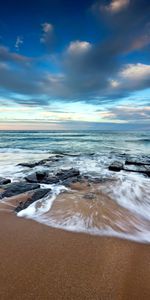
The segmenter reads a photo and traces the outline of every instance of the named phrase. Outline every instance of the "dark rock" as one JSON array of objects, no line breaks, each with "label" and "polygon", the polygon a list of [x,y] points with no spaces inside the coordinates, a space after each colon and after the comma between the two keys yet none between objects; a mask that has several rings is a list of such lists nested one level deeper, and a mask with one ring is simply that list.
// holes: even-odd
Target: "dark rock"
[{"label": "dark rock", "polygon": [[47,177],[48,177],[48,173],[44,171],[43,172],[41,171],[42,172],[39,171],[37,172],[36,173],[37,181],[39,181],[39,182],[43,180]]},{"label": "dark rock", "polygon": [[65,179],[63,182],[64,185],[69,187],[70,185],[77,182],[80,182],[84,179],[80,176],[75,176],[77,177],[73,177]]},{"label": "dark rock", "polygon": [[117,161],[113,162],[109,167],[110,172],[111,171],[115,171],[118,172],[122,170],[123,168],[123,163],[119,161]]},{"label": "dark rock", "polygon": [[78,153],[70,153],[62,152],[58,152],[60,153],[56,155],[60,155],[64,157],[65,156],[78,157],[82,154]]},{"label": "dark rock", "polygon": [[12,182],[11,181],[11,180],[6,178],[0,177],[0,185],[4,185]]},{"label": "dark rock", "polygon": [[43,165],[45,166],[49,166],[51,163],[59,161],[59,159],[63,156],[57,156],[59,155],[52,157],[54,156],[52,156],[45,159],[40,160],[40,161],[28,163],[21,163],[17,165],[20,166],[26,167],[33,168],[37,166]]},{"label": "dark rock", "polygon": [[31,183],[37,183],[38,182],[36,174],[37,173],[33,173],[25,177],[25,180]]},{"label": "dark rock", "polygon": [[62,154],[56,154],[55,157],[58,158],[63,158],[65,156]]},{"label": "dark rock", "polygon": [[92,192],[85,194],[83,197],[83,198],[88,200],[92,200],[96,198],[96,195],[93,193]]},{"label": "dark rock", "polygon": [[[81,173],[77,170],[72,168],[73,169],[65,170],[61,170],[55,175],[51,175],[46,172],[36,172],[25,177],[25,180],[32,183],[38,183],[49,184],[53,184],[57,183],[61,181],[63,181],[63,183],[67,185],[68,183],[68,185],[74,181],[74,182],[80,179],[78,178],[77,180],[77,178],[80,174]],[[71,181],[71,178],[75,178],[73,179]],[[69,181],[66,181],[67,179]],[[64,183],[65,180],[66,182]]]},{"label": "dark rock", "polygon": [[39,162],[35,162],[33,163],[21,163],[17,165],[19,166],[31,168],[33,168],[39,165]]},{"label": "dark rock", "polygon": [[43,180],[42,183],[47,184],[54,184],[59,182],[59,178],[55,176],[49,176]]},{"label": "dark rock", "polygon": [[3,187],[4,191],[1,193],[0,198],[1,199],[5,197],[11,197],[25,192],[39,188],[40,188],[40,185],[38,184],[34,184],[23,182],[13,182],[15,183],[7,184],[6,188],[4,185]]},{"label": "dark rock", "polygon": [[42,171],[44,172],[38,172],[40,171],[33,173],[25,177],[25,180],[31,183],[36,183],[51,184],[59,182],[59,179],[55,176],[51,176],[46,172]]},{"label": "dark rock", "polygon": [[36,201],[42,198],[48,194],[49,192],[50,194],[51,189],[39,189],[35,191],[34,194],[33,194],[31,199],[33,200],[31,201]]},{"label": "dark rock", "polygon": [[147,157],[137,157],[131,156],[130,158],[130,156],[126,158],[125,164],[128,165],[135,165],[139,166],[146,165],[150,166],[150,159]]},{"label": "dark rock", "polygon": [[135,172],[144,174],[148,176],[149,178],[150,176],[150,166],[146,165],[126,165],[123,167],[123,171],[124,170],[128,172]]},{"label": "dark rock", "polygon": [[44,181],[48,176],[48,173],[44,171],[42,172],[38,171],[36,172],[31,174],[25,177],[25,178],[28,182],[35,183],[39,182],[40,183]]},{"label": "dark rock", "polygon": [[24,203],[23,201],[19,202],[18,206],[15,208],[15,212],[17,212],[17,213],[22,210],[26,208],[31,204],[49,194],[47,193],[50,193],[51,189],[37,189],[33,194],[30,199],[29,197]]},{"label": "dark rock", "polygon": [[80,174],[79,170],[77,170],[73,168],[72,168],[68,170],[59,170],[61,171],[57,172],[56,177],[60,178],[58,179],[62,181],[67,179],[71,177],[76,177],[80,175]]}]

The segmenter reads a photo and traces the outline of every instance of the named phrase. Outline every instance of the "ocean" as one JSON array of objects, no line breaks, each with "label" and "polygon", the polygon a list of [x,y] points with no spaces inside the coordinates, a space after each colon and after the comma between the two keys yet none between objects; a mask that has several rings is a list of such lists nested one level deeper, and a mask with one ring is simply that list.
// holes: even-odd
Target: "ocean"
[{"label": "ocean", "polygon": [[[97,178],[102,181],[100,185],[91,184],[91,189],[97,189],[95,199],[87,199],[83,197],[83,191],[75,192],[60,184],[44,185],[41,187],[49,187],[53,190],[49,195],[42,199],[37,201],[39,205],[35,202],[26,209],[19,213],[18,217],[30,218],[38,222],[44,223],[49,226],[73,231],[106,236],[113,236],[143,242],[150,243],[150,178],[141,173],[121,171],[117,172],[109,171],[108,166],[115,161],[123,161],[126,156],[135,156],[139,161],[143,159],[150,159],[150,132],[88,131],[0,131],[0,176],[9,178],[13,181],[23,180],[24,177],[38,170],[45,170],[54,173],[61,169],[77,168],[83,176],[88,176],[93,179]],[[17,165],[20,163],[37,161],[57,154],[63,154],[62,158],[58,161],[54,161],[49,167],[43,166],[37,166],[33,169]],[[101,198],[98,193],[103,193]]]}]

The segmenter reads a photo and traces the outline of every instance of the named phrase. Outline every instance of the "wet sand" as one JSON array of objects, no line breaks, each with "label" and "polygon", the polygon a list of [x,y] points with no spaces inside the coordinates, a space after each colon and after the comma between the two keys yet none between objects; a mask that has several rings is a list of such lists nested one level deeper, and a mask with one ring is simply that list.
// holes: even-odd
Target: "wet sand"
[{"label": "wet sand", "polygon": [[13,213],[7,212],[0,212],[0,299],[4,300],[7,299],[21,300],[28,299],[58,299],[82,299],[103,299],[110,300],[135,299],[137,300],[150,299],[150,258],[149,256],[150,246],[118,239],[104,238],[83,234],[67,232],[56,229],[52,229],[44,225],[39,224],[33,221],[17,218]]}]

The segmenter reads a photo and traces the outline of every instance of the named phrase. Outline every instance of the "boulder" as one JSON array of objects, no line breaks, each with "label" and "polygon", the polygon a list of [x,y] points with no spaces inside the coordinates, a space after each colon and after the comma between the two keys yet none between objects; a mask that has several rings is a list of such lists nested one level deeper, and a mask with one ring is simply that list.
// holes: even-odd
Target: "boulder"
[{"label": "boulder", "polygon": [[15,212],[17,212],[17,213],[22,210],[26,208],[31,204],[40,199],[44,197],[50,193],[51,189],[38,189],[31,195],[33,196],[29,197],[24,203],[23,201],[19,202],[18,206],[15,208]]},{"label": "boulder", "polygon": [[42,181],[42,183],[47,184],[54,184],[59,182],[59,178],[53,175],[51,177],[50,175]]},{"label": "boulder", "polygon": [[46,159],[43,159],[39,161],[35,162],[23,163],[18,164],[18,166],[26,167],[30,168],[34,168],[34,167],[42,165],[47,166],[48,166],[53,162],[59,161],[60,157],[55,156],[54,158],[53,156]]},{"label": "boulder", "polygon": [[9,184],[3,186],[4,191],[0,194],[0,199],[4,198],[5,197],[11,197],[16,195],[21,194],[28,191],[38,189],[36,188],[40,188],[40,185],[35,183],[18,182],[14,182],[10,184]]},{"label": "boulder", "polygon": [[122,170],[123,168],[123,163],[119,161],[117,161],[113,162],[109,167],[110,172],[111,171],[115,171],[118,172]]},{"label": "boulder", "polygon": [[125,161],[125,164],[128,165],[135,165],[139,166],[146,165],[150,166],[150,158],[146,157],[140,157],[132,156],[128,156]]},{"label": "boulder", "polygon": [[77,170],[72,168],[68,170],[62,170],[58,171],[55,175],[52,175],[47,172],[43,171],[44,172],[36,172],[29,175],[25,177],[25,180],[31,183],[37,183],[50,184],[54,184],[60,182],[60,181],[67,185],[72,184],[70,183],[75,182],[79,180],[78,176],[79,178],[80,172]]},{"label": "boulder", "polygon": [[29,182],[34,183],[41,182],[48,177],[48,173],[44,171],[38,171],[36,172],[31,174],[25,177],[25,181],[26,180]]},{"label": "boulder", "polygon": [[135,172],[144,174],[148,176],[149,178],[150,176],[150,166],[146,165],[133,165],[129,164],[131,165],[125,165],[123,168],[123,170],[130,172]]},{"label": "boulder", "polygon": [[77,170],[73,168],[72,168],[68,170],[63,170],[63,169],[56,173],[56,177],[59,178],[60,181],[63,181],[67,179],[72,177],[76,177],[80,175],[80,174],[79,170]]},{"label": "boulder", "polygon": [[0,177],[0,185],[4,185],[12,182],[11,181],[11,180],[6,178]]},{"label": "boulder", "polygon": [[63,183],[64,185],[70,187],[71,184],[78,182],[82,182],[83,178],[80,176],[74,176],[76,177],[71,177],[64,180]]},{"label": "boulder", "polygon": [[55,176],[52,175],[52,176],[48,174],[49,173],[44,171],[42,172],[43,171],[39,172],[40,171],[33,173],[25,177],[25,180],[31,183],[36,183],[51,184],[59,182],[59,179]]}]

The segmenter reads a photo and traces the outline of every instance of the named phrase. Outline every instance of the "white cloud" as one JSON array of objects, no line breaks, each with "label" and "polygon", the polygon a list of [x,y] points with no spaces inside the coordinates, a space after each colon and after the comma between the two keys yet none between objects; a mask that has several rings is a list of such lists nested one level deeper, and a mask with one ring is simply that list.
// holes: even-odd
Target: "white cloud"
[{"label": "white cloud", "polygon": [[46,23],[41,24],[42,30],[42,35],[40,39],[41,44],[42,43],[46,43],[51,39],[54,28],[52,24],[50,23],[44,22]]},{"label": "white cloud", "polygon": [[115,92],[116,93],[121,93],[126,91],[128,94],[129,90],[131,92],[136,90],[140,90],[147,89],[150,85],[150,65],[142,64],[143,63],[138,63],[136,64],[127,64],[118,72],[117,76],[109,81],[109,92],[111,93]]},{"label": "white cloud", "polygon": [[127,8],[130,2],[130,0],[112,0],[110,4],[109,5],[101,6],[101,9],[107,11],[111,13],[117,13]]},{"label": "white cloud", "polygon": [[86,52],[91,49],[92,46],[91,43],[90,43],[86,41],[80,41],[79,40],[71,42],[67,50],[68,53],[71,54],[81,54]]},{"label": "white cloud", "polygon": [[49,23],[44,22],[46,23],[44,23],[40,26],[42,26],[43,33],[44,31],[45,33],[53,31],[53,25]]},{"label": "white cloud", "polygon": [[140,64],[142,63],[139,63],[135,64],[129,64],[122,70],[120,74],[123,79],[134,80],[134,79],[137,80],[141,80],[149,77],[150,75],[150,65]]},{"label": "white cloud", "polygon": [[111,79],[110,84],[112,88],[117,88],[119,86],[119,82],[116,80],[112,80]]},{"label": "white cloud", "polygon": [[16,50],[19,51],[20,49],[20,47],[23,43],[23,38],[19,36],[17,36],[15,46]]}]

